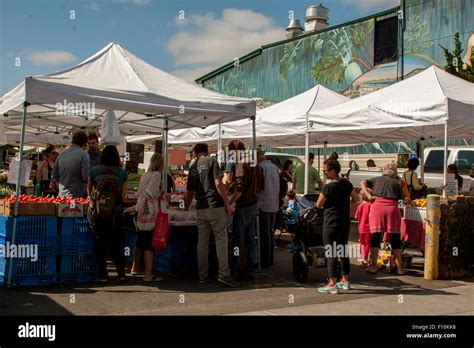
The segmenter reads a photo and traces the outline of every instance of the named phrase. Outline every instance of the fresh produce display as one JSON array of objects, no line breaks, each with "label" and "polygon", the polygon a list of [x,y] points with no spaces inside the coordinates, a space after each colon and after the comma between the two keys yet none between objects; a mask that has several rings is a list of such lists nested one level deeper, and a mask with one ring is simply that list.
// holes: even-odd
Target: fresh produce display
[{"label": "fresh produce display", "polygon": [[0,170],[0,183],[6,183],[8,179],[8,171],[4,170]]},{"label": "fresh produce display", "polygon": [[426,208],[427,200],[426,198],[419,198],[421,199],[416,199],[411,202],[411,204],[412,206],[417,207]]},{"label": "fresh produce display", "polygon": [[175,175],[174,180],[176,186],[186,186],[187,184],[187,176],[183,175]]},{"label": "fresh produce display", "polygon": [[15,193],[15,191],[12,187],[11,185],[3,184],[4,185],[0,185],[0,197],[9,196]]},{"label": "fresh produce display", "polygon": [[[63,197],[65,196],[59,197],[44,197],[29,195],[19,195],[19,203],[51,203],[55,204],[64,203],[72,203],[73,201],[77,204],[89,204],[89,199],[85,198],[81,198]],[[13,195],[4,199],[4,201],[8,203],[13,203],[16,201],[16,197]]]}]

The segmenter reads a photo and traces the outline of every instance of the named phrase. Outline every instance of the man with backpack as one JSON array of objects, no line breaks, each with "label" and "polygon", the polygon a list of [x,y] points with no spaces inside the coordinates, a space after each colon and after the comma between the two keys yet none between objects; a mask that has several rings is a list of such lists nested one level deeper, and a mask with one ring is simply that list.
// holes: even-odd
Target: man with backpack
[{"label": "man with backpack", "polygon": [[126,196],[128,187],[127,176],[127,172],[121,167],[120,156],[115,146],[109,145],[104,148],[100,158],[100,164],[92,168],[89,173],[88,190],[90,201],[88,216],[96,242],[96,253],[99,275],[99,282],[103,283],[107,283],[108,279],[107,266],[107,259],[108,253],[113,258],[117,271],[120,283],[126,283],[125,270],[124,247],[124,240],[121,227],[122,223],[123,200]]}]

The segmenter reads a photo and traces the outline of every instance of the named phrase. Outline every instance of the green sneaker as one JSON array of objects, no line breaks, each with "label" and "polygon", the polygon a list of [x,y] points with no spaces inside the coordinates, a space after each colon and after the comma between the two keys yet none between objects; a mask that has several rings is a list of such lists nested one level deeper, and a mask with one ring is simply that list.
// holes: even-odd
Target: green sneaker
[{"label": "green sneaker", "polygon": [[349,281],[339,281],[341,282],[337,282],[336,285],[339,289],[348,290],[352,289],[351,288],[350,283]]},{"label": "green sneaker", "polygon": [[228,277],[222,277],[218,278],[218,282],[219,282],[227,286],[232,287],[239,287],[240,285],[239,283],[234,280],[233,279],[231,276],[226,276]]},{"label": "green sneaker", "polygon": [[337,285],[333,285],[325,284],[327,285],[323,285],[319,287],[318,287],[317,291],[320,293],[324,293],[337,294],[339,293],[339,287],[338,289]]}]

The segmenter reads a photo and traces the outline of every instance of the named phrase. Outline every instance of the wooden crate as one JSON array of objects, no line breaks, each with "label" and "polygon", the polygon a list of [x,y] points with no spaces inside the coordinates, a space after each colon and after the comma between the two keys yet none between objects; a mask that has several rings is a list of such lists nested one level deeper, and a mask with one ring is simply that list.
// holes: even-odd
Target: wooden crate
[{"label": "wooden crate", "polygon": [[[56,205],[53,203],[20,203],[18,209],[18,216],[56,216]],[[4,207],[3,212],[4,215],[13,216],[14,214],[15,203],[4,202],[3,207]]]},{"label": "wooden crate", "polygon": [[57,206],[57,216],[60,217],[83,217],[84,215],[83,210],[85,205],[81,204],[75,204],[73,208],[72,205],[68,203],[58,203]]}]

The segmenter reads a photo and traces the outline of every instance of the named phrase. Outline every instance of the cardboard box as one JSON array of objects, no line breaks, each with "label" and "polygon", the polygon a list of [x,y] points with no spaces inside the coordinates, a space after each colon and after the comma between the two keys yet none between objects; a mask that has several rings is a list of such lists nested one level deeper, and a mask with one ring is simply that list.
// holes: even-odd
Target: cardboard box
[{"label": "cardboard box", "polygon": [[[56,216],[56,205],[53,203],[20,203],[18,209],[18,216]],[[15,203],[4,202],[3,208],[4,206],[3,214],[6,215],[13,216],[14,214]]]},{"label": "cardboard box", "polygon": [[73,205],[68,203],[60,203],[58,204],[57,205],[57,216],[60,217],[82,217],[84,216],[83,211],[83,204],[77,204]]}]

